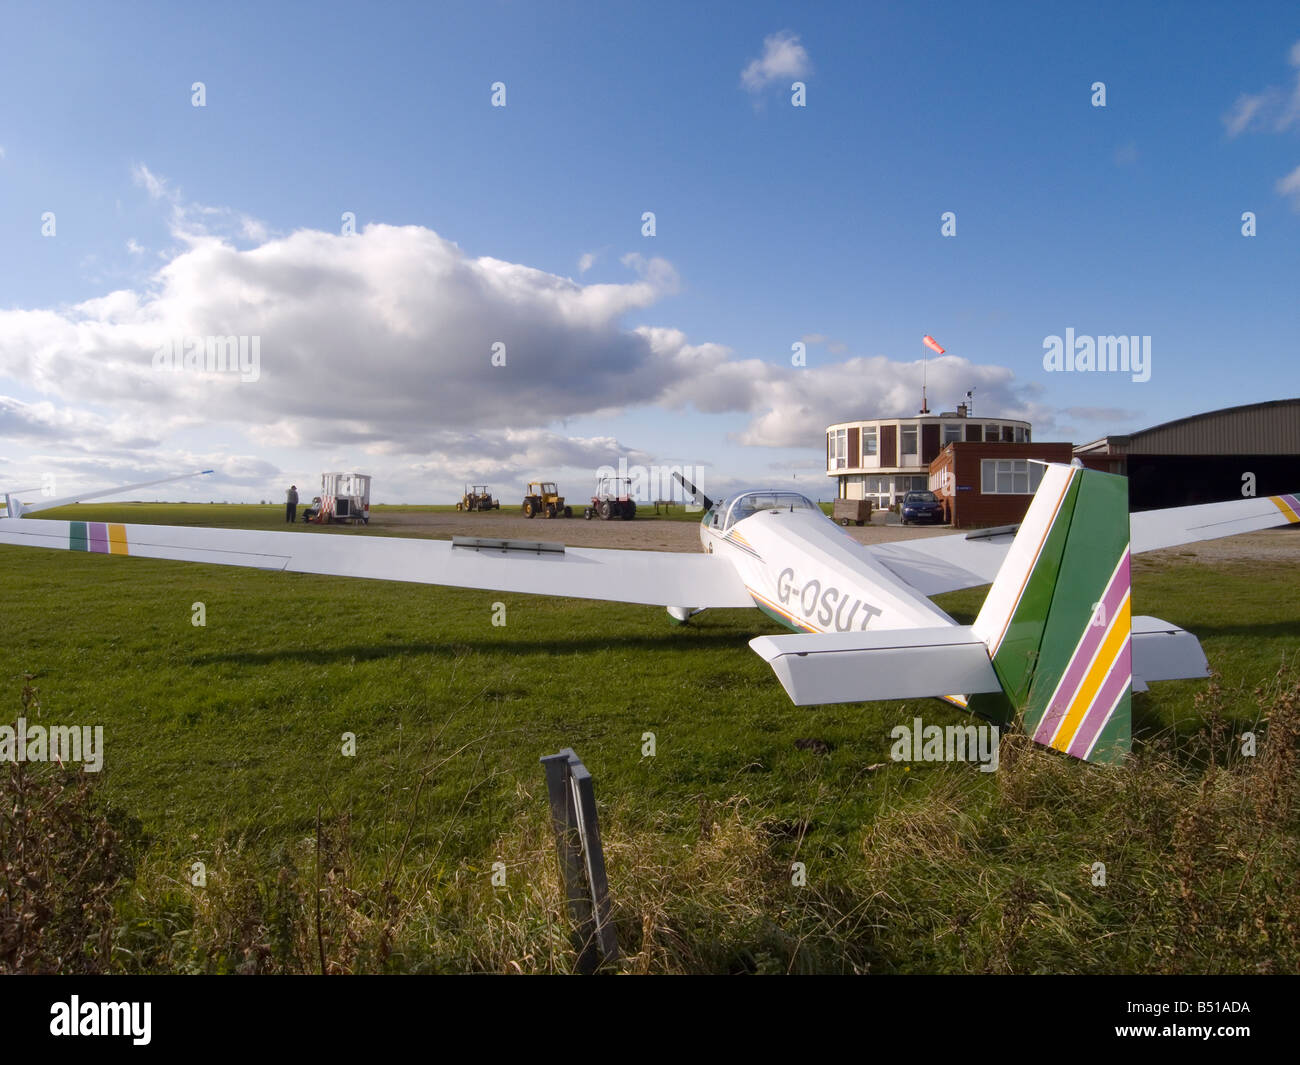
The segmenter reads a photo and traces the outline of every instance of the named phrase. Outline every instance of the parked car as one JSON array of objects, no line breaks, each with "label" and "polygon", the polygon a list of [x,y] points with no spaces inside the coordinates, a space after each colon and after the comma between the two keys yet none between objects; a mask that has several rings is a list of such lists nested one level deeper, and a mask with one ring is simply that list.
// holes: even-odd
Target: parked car
[{"label": "parked car", "polygon": [[907,526],[913,522],[922,523],[942,524],[945,520],[943,505],[932,491],[909,491],[904,498],[901,507],[902,523]]}]

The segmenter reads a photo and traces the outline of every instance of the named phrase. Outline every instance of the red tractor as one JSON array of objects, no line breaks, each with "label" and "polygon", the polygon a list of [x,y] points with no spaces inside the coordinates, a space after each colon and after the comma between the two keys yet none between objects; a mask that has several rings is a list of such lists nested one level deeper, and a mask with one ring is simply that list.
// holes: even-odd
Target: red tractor
[{"label": "red tractor", "polygon": [[591,499],[591,504],[584,509],[584,518],[588,520],[596,516],[605,521],[615,518],[626,520],[634,519],[636,512],[636,505],[631,496],[631,478],[603,477],[598,479],[595,493]]}]

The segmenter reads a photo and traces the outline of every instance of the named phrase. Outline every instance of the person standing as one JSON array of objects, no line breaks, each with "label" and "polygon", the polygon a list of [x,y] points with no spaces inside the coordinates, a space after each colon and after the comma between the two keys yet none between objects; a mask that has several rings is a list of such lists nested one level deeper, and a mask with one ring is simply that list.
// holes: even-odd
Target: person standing
[{"label": "person standing", "polygon": [[298,496],[296,485],[291,485],[286,495],[286,522],[290,524],[294,523],[296,516],[296,509],[298,501]]}]

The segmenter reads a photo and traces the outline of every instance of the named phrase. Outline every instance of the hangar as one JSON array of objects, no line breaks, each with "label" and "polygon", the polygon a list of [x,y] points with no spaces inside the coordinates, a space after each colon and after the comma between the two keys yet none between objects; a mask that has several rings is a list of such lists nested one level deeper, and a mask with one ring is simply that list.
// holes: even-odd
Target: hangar
[{"label": "hangar", "polygon": [[1167,422],[1127,435],[1111,435],[1073,448],[1074,455],[1087,467],[1129,477],[1130,510],[1136,511],[1230,500],[1246,495],[1275,495],[1300,489],[1300,397],[1222,409]]}]

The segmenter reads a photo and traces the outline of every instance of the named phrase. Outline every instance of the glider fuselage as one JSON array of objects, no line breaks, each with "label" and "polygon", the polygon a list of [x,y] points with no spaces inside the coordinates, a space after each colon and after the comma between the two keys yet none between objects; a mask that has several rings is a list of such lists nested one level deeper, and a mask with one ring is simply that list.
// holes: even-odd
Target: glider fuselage
[{"label": "glider fuselage", "polygon": [[699,529],[704,551],[727,558],[735,567],[757,607],[796,632],[855,632],[879,629],[931,627],[954,623],[953,619],[899,579],[806,498],[793,492],[755,491],[720,500],[707,511]]}]

